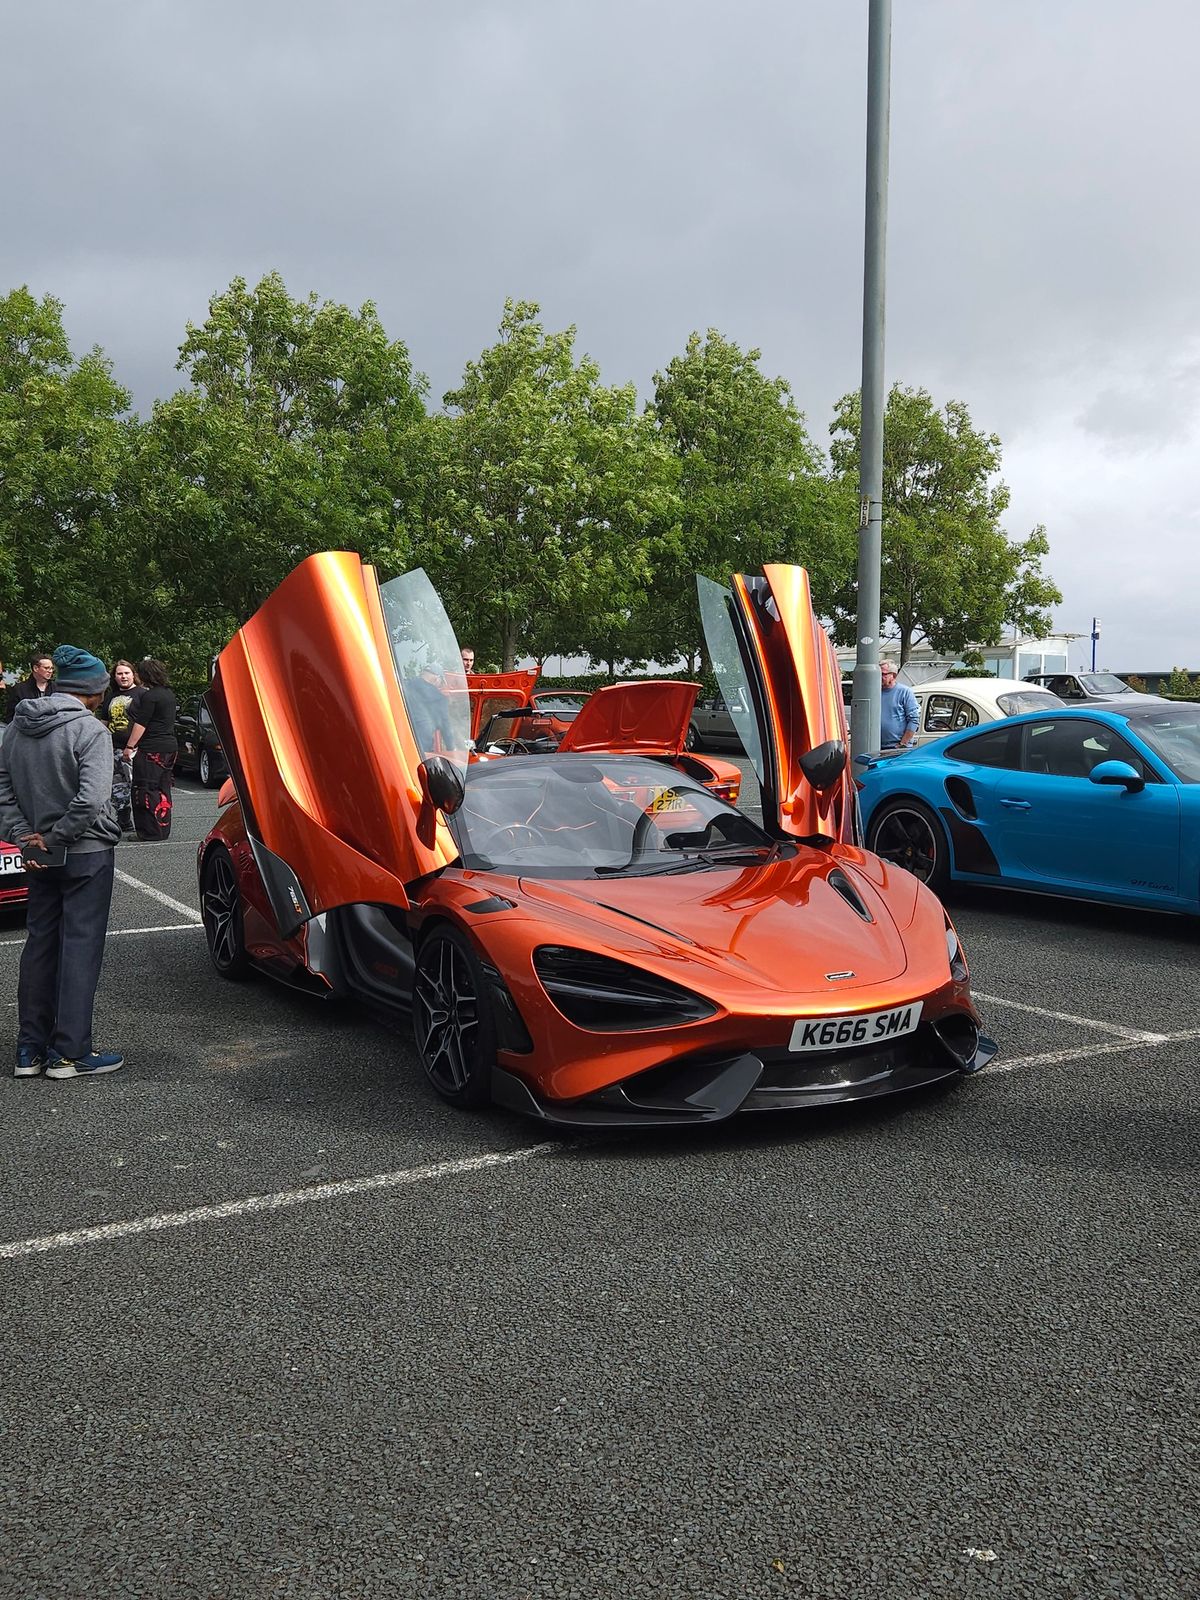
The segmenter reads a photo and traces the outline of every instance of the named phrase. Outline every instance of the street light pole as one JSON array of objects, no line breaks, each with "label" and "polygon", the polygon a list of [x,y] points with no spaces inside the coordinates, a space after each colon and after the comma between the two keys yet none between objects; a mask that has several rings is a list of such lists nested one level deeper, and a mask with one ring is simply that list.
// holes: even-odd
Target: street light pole
[{"label": "street light pole", "polygon": [[890,104],[891,0],[869,0],[865,234],[859,490],[860,503],[857,599],[857,650],[854,674],[851,737],[854,756],[880,749],[880,658],[883,441],[885,399],[884,382],[885,276]]}]

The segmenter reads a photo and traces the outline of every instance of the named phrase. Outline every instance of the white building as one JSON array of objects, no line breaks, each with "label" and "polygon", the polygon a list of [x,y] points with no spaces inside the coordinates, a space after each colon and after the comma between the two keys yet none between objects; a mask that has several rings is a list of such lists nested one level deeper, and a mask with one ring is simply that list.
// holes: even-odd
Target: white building
[{"label": "white building", "polygon": [[[1063,672],[1068,671],[1068,647],[1071,640],[1081,636],[1074,634],[1058,634],[1036,639],[1018,636],[1001,644],[977,647],[983,657],[985,671],[998,677],[1021,679],[1036,673]],[[930,646],[914,647],[901,675],[903,680],[913,684],[944,678],[951,669],[965,667],[961,657],[933,650]],[[853,648],[837,650],[838,661],[844,675],[853,674],[856,656]],[[883,653],[899,659],[898,647],[884,645]]]}]

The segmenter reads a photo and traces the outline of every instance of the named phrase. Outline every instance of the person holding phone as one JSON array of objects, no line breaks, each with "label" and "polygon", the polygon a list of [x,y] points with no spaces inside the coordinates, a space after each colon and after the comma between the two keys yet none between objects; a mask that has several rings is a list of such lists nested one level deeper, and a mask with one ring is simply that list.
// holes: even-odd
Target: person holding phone
[{"label": "person holding phone", "polygon": [[52,657],[57,676],[52,693],[20,701],[0,748],[0,833],[21,846],[28,874],[27,938],[20,965],[15,1076],[69,1078],[109,1073],[124,1065],[121,1053],[94,1050],[92,1031],[94,1001],[102,963],[120,831],[112,803],[112,743],[107,727],[94,716],[110,680],[106,666],[96,656],[74,646],[60,645]]}]

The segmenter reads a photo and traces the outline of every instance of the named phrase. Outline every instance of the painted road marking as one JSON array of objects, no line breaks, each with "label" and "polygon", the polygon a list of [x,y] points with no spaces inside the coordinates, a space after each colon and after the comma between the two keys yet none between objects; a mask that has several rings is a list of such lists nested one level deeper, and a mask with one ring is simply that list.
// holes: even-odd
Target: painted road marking
[{"label": "painted road marking", "polygon": [[[203,925],[197,921],[186,923],[145,927],[109,929],[105,938],[134,935],[153,934],[171,931],[200,931]],[[23,946],[26,942],[25,937],[14,939],[0,940],[0,947],[9,946]]]},{"label": "painted road marking", "polygon": [[118,868],[115,872],[116,879],[121,882],[144,893],[161,904],[196,923],[200,923],[201,917],[197,909],[182,902],[147,884]]},{"label": "painted road marking", "polygon": [[218,1221],[402,1187],[521,1162],[563,1147],[560,1143],[552,1141],[507,1152],[496,1152],[425,1166],[262,1195],[189,1209],[0,1244],[0,1259],[14,1259],[80,1246],[114,1241],[148,1233]]},{"label": "painted road marking", "polygon": [[1120,1038],[1134,1042],[1157,1043],[1165,1040],[1170,1036],[1155,1032],[1133,1029],[1105,1021],[1087,1018],[997,996],[974,992],[973,998],[978,1001],[1022,1011],[1054,1020],[1058,1020],[1113,1033]]},{"label": "painted road marking", "polygon": [[1143,1048],[1156,1049],[1168,1044],[1186,1042],[1200,1039],[1200,1028],[1168,1034],[1147,1035],[1140,1037],[1116,1039],[1107,1042],[1082,1045],[1006,1060],[1002,1056],[982,1069],[980,1073],[1003,1073],[1031,1067],[1054,1065],[1071,1060],[1079,1060]]}]

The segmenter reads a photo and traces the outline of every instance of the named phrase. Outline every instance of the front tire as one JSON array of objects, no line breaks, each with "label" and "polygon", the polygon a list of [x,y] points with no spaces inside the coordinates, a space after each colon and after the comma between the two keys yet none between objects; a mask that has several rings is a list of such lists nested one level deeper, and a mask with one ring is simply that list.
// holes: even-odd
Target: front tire
[{"label": "front tire", "polygon": [[941,898],[950,884],[950,849],[945,829],[933,811],[919,800],[901,798],[886,803],[871,820],[868,837],[868,848],[884,859],[909,871]]},{"label": "front tire", "polygon": [[480,1107],[491,1099],[491,1074],[496,1052],[496,1030],[483,969],[468,940],[453,927],[437,926],[420,945],[414,977],[412,1013],[416,1044],[427,1079],[437,1094],[448,1103],[461,1108]]},{"label": "front tire", "polygon": [[201,913],[211,961],[218,974],[227,980],[236,981],[245,977],[250,969],[250,961],[245,947],[242,905],[233,862],[227,850],[218,845],[211,850],[205,860],[201,878]]}]

